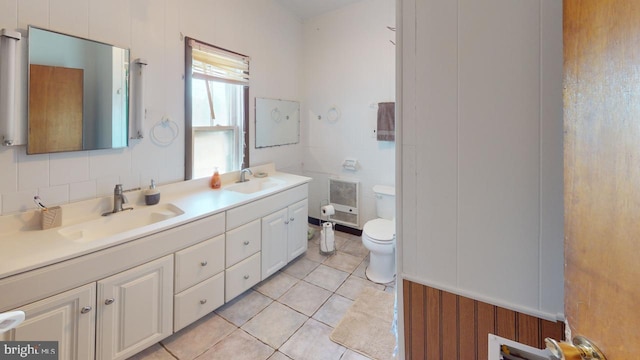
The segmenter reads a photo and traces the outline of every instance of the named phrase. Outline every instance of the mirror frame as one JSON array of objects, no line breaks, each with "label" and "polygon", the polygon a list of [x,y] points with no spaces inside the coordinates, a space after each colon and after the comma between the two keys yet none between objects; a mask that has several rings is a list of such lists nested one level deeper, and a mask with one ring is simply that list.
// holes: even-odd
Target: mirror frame
[{"label": "mirror frame", "polygon": [[[30,25],[28,29],[27,85],[27,155],[75,151],[82,151],[127,148],[129,144],[130,107],[130,81],[131,49]],[[51,74],[56,70],[64,71],[78,69],[82,69],[82,97],[81,132],[81,144],[77,149],[46,149],[35,151],[31,129],[34,122],[32,104],[32,65],[44,65]],[[60,37],[61,41],[77,44],[79,51],[72,53],[66,49],[53,53],[47,49],[42,50],[42,46],[34,42],[34,34],[43,34]],[[47,89],[48,96],[60,103],[53,107],[53,113],[40,118],[40,122],[58,118],[58,122],[51,127],[66,127],[62,122],[66,115],[57,113],[54,107],[63,108],[63,103],[71,100],[65,98],[62,103],[53,88],[58,84],[53,86],[45,81],[39,87]],[[41,133],[54,137],[57,132],[49,129],[42,130]],[[114,62],[117,66],[117,77],[114,81]],[[114,49],[118,49],[122,52],[114,56]],[[106,75],[106,68],[111,66],[110,73]],[[91,100],[89,94],[99,94]],[[106,54],[98,54],[98,50]],[[111,81],[101,81],[107,78]],[[46,143],[50,140],[42,140]]]},{"label": "mirror frame", "polygon": [[[287,100],[255,97],[255,149],[263,148],[296,144],[300,143],[300,102],[292,100]],[[265,138],[269,133],[270,137]],[[295,125],[295,129],[290,127]],[[290,126],[285,128],[288,124]]]}]

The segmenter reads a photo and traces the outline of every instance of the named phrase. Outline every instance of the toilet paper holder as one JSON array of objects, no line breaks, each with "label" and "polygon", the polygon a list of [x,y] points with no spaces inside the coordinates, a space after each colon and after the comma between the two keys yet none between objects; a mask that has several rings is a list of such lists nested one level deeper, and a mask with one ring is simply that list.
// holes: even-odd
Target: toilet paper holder
[{"label": "toilet paper holder", "polygon": [[344,169],[354,171],[358,170],[357,169],[358,163],[357,159],[349,158],[348,158],[344,160],[342,165]]},{"label": "toilet paper holder", "polygon": [[326,217],[328,221],[330,216],[335,215],[335,209],[333,205],[326,205],[321,207],[321,211],[322,215]]}]

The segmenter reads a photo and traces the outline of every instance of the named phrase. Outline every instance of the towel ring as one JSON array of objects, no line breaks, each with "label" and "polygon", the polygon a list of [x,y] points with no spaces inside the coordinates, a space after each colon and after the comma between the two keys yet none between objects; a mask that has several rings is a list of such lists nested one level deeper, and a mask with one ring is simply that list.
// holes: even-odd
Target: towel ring
[{"label": "towel ring", "polygon": [[[155,124],[152,128],[150,132],[151,138],[153,142],[161,146],[167,146],[172,144],[179,134],[179,125],[167,117],[165,117],[160,121]],[[159,128],[163,129],[167,129],[171,134],[170,138],[165,137],[165,138],[158,136],[157,132]]]},{"label": "towel ring", "polygon": [[339,109],[335,106],[334,106],[330,108],[327,113],[327,120],[329,123],[333,123],[337,122],[340,118],[341,117],[341,113]]}]

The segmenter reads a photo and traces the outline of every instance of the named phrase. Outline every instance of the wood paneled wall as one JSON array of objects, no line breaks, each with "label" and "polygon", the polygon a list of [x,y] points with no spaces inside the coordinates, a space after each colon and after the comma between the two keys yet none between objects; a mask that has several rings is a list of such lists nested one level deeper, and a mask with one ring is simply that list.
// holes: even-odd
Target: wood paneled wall
[{"label": "wood paneled wall", "polygon": [[502,308],[419,284],[403,280],[404,308],[405,354],[406,360],[433,360],[442,359],[483,360],[487,358],[489,333],[539,348],[544,348],[544,338],[549,337],[559,340],[564,339],[564,323],[549,321]]}]

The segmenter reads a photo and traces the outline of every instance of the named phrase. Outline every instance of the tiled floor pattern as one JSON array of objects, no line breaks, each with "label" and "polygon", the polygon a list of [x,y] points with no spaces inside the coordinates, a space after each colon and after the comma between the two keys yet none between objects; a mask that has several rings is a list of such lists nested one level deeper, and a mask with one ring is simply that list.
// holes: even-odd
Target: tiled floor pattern
[{"label": "tiled floor pattern", "polygon": [[205,360],[214,359],[229,360],[279,360],[283,359],[304,360],[360,360],[369,358],[330,341],[329,335],[364,287],[372,287],[391,292],[395,291],[395,284],[376,284],[366,279],[365,270],[368,263],[368,252],[362,244],[360,237],[340,232],[335,232],[336,254],[328,257],[319,253],[319,227],[316,234],[309,244],[307,252],[277,273],[222,307],[193,324],[132,358],[136,360]]}]

